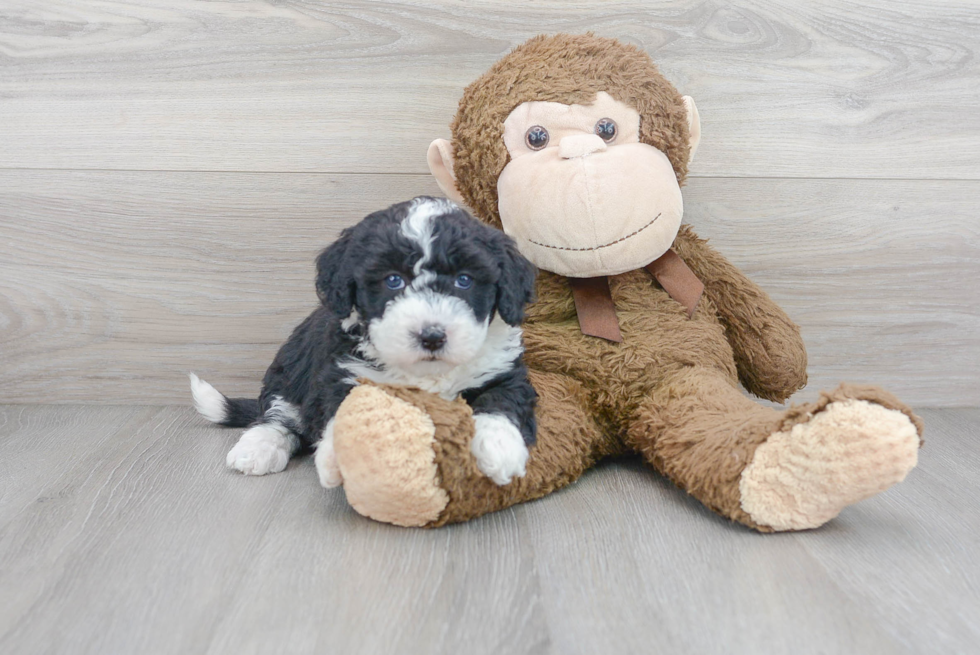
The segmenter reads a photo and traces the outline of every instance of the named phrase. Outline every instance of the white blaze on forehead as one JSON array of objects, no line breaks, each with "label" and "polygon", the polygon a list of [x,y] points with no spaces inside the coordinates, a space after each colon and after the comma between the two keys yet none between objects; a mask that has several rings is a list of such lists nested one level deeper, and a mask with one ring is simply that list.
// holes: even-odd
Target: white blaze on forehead
[{"label": "white blaze on forehead", "polygon": [[418,277],[423,267],[431,257],[432,243],[434,239],[433,231],[434,225],[433,219],[441,215],[455,210],[457,206],[449,200],[429,198],[417,198],[413,202],[401,224],[401,230],[403,235],[420,245],[422,252],[422,256],[415,264],[413,272]]},{"label": "white blaze on forehead", "polygon": [[416,264],[415,268],[416,272],[416,276],[412,281],[407,292],[408,293],[424,289],[437,279],[437,277],[435,273],[429,270],[420,270],[420,264]]}]

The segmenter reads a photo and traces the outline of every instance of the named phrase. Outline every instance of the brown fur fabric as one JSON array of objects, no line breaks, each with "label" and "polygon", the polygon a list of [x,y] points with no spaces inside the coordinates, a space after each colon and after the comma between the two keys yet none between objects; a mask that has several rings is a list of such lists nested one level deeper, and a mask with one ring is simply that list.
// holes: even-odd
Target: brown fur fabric
[{"label": "brown fur fabric", "polygon": [[794,425],[806,422],[815,414],[825,409],[832,402],[851,399],[860,400],[866,400],[890,409],[899,411],[906,415],[915,427],[919,435],[919,442],[920,446],[925,444],[923,437],[924,425],[921,418],[912,412],[910,408],[889,392],[872,385],[858,385],[843,383],[832,392],[823,391],[816,402],[791,407],[784,415],[778,430],[783,431],[788,430]]},{"label": "brown fur fabric", "polygon": [[[762,291],[685,226],[674,245],[702,280],[724,280],[724,284],[709,285],[693,318],[663,291],[645,270],[609,278],[625,342],[619,345],[581,334],[570,289],[563,278],[545,272],[539,275],[538,300],[530,307],[525,325],[526,360],[539,397],[538,436],[525,478],[499,488],[477,470],[468,450],[473,428],[443,432],[435,453],[441,483],[451,500],[435,525],[461,521],[544,495],[573,481],[602,456],[639,451],[657,468],[712,509],[728,517],[759,529],[738,505],[738,478],[759,444],[791,418],[752,402],[738,390],[738,378],[764,380],[768,395],[784,399],[805,382],[805,352],[796,327]],[[397,390],[397,397],[423,406],[437,424],[461,424],[458,418],[445,418],[468,410],[421,392]],[[721,300],[727,311],[720,311],[717,292],[752,299],[752,304]],[[735,361],[751,362],[752,370],[742,375]],[[797,369],[786,372],[784,362],[797,362]],[[740,346],[737,357],[732,344]]]},{"label": "brown fur fabric", "polygon": [[732,346],[740,381],[750,393],[780,403],[806,384],[807,355],[797,327],[773,302],[763,290],[751,282],[734,266],[695,235],[690,226],[682,226],[673,248],[688,264],[706,285],[705,293],[713,300],[721,323],[725,326],[726,338]]},{"label": "brown fur fabric", "polygon": [[526,476],[502,487],[495,484],[478,470],[468,450],[473,435],[472,412],[463,400],[449,401],[416,389],[386,385],[375,385],[397,398],[415,405],[428,414],[436,428],[435,458],[438,469],[438,485],[449,494],[450,502],[437,519],[426,526],[431,527],[462,521],[545,495],[574,481],[600,458],[624,452],[622,442],[606,434],[587,411],[588,401],[587,394],[580,384],[562,376],[531,371],[530,377],[537,391],[549,400],[537,410],[540,450],[536,445],[535,456],[529,460]]},{"label": "brown fur fabric", "polygon": [[602,429],[588,411],[588,397],[581,385],[563,376],[532,371],[531,380],[539,394],[549,399],[536,413],[539,424],[538,443],[535,447],[535,456],[529,459],[526,476],[502,487],[495,484],[478,470],[469,454],[469,443],[472,437],[472,429],[455,433],[451,438],[441,442],[436,451],[436,461],[441,479],[441,486],[449,493],[450,503],[433,526],[462,521],[521,502],[541,497],[574,481],[600,458],[623,452],[622,444]]},{"label": "brown fur fabric", "polygon": [[661,150],[670,159],[680,185],[685,181],[690,151],[686,111],[681,95],[660,73],[647,54],[635,46],[592,35],[559,35],[533,37],[503,57],[484,74],[465,89],[452,128],[457,185],[464,199],[478,216],[497,227],[501,226],[497,205],[497,179],[510,158],[503,141],[503,123],[512,110],[523,102],[534,101],[587,104],[593,102],[598,91],[604,91],[617,100],[634,106],[641,113],[640,140]]},{"label": "brown fur fabric", "polygon": [[[922,422],[894,397],[875,387],[843,386],[815,402],[781,412],[760,406],[742,394],[738,382],[760,397],[783,401],[806,383],[806,352],[797,326],[762,290],[685,225],[672,246],[705,285],[705,294],[692,318],[644,269],[608,278],[624,341],[615,343],[581,334],[568,280],[545,271],[539,275],[536,302],[529,307],[524,327],[525,359],[538,395],[538,442],[532,449],[526,477],[500,487],[478,472],[468,448],[473,432],[466,404],[448,402],[417,390],[393,389],[389,392],[428,411],[437,427],[435,453],[439,485],[449,494],[449,503],[431,526],[462,521],[546,494],[573,481],[602,456],[639,452],[657,469],[718,514],[765,532],[773,528],[756,524],[741,506],[739,480],[757,450],[772,434],[806,421],[836,400],[861,399],[904,412],[922,434]],[[681,95],[657,72],[645,52],[598,36],[537,37],[506,56],[466,90],[453,125],[457,187],[482,220],[500,226],[495,183],[508,158],[501,136],[503,120],[518,103],[535,100],[588,104],[601,89],[641,110],[641,140],[666,152],[681,182],[687,173],[688,131]]]},{"label": "brown fur fabric", "polygon": [[[737,384],[762,397],[781,402],[806,384],[806,352],[797,327],[768,295],[684,225],[673,247],[705,284],[705,296],[692,319],[644,270],[609,278],[623,336],[621,345],[586,336],[580,330],[567,280],[543,271],[539,277],[537,300],[529,309],[525,327],[526,360],[539,396],[539,434],[526,477],[502,488],[495,485],[477,471],[467,450],[472,430],[456,432],[438,445],[436,458],[442,485],[452,500],[434,526],[467,519],[543,495],[574,480],[600,456],[636,450],[672,480],[718,513],[762,531],[740,507],[738,483],[756,448],[773,432],[804,420],[837,398],[858,397],[899,409],[917,421],[906,407],[880,389],[843,387],[814,403],[781,413],[758,405],[742,395]],[[590,103],[600,90],[640,110],[641,141],[665,151],[681,184],[687,175],[689,133],[681,94],[662,77],[646,53],[636,47],[592,35],[537,37],[514,49],[465,90],[452,126],[457,188],[480,218],[499,227],[496,181],[509,158],[502,139],[503,121],[520,102]],[[428,407],[429,411],[462,411],[446,403],[444,408]]]},{"label": "brown fur fabric", "polygon": [[[582,335],[576,320],[573,301],[567,283],[559,277],[542,272],[538,290],[538,301],[530,308],[525,327],[526,360],[531,369],[566,376],[581,384],[588,394],[587,411],[596,417],[606,433],[620,436],[624,448],[642,453],[653,465],[716,512],[758,528],[739,507],[738,478],[757,446],[781,425],[781,413],[760,406],[743,396],[737,385],[740,378],[767,397],[785,399],[805,383],[806,355],[798,329],[765,293],[685,226],[675,241],[675,249],[706,284],[705,296],[691,320],[682,306],[668,296],[646,271],[636,271],[609,278],[624,340],[620,345]],[[539,389],[541,407],[549,406],[551,398]]]}]

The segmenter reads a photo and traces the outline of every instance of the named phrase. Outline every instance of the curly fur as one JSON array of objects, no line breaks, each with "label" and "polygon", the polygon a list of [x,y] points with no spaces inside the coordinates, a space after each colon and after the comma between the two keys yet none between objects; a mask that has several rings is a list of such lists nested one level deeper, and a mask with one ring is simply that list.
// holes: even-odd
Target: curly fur
[{"label": "curly fur", "polygon": [[[538,441],[523,478],[501,488],[479,473],[468,450],[473,431],[466,406],[413,390],[391,389],[388,393],[423,410],[438,428],[433,447],[438,472],[435,481],[450,500],[429,526],[461,521],[544,495],[574,481],[601,456],[637,452],[671,480],[720,515],[765,532],[773,526],[759,525],[742,506],[738,481],[758,449],[772,434],[806,421],[837,400],[857,399],[904,413],[921,435],[922,423],[905,405],[877,387],[842,386],[813,403],[781,411],[761,406],[744,395],[738,385],[761,397],[781,402],[806,384],[807,355],[797,326],[766,293],[686,226],[682,226],[672,247],[705,285],[704,294],[692,318],[644,269],[608,277],[623,339],[621,344],[582,335],[568,280],[542,270],[537,279],[537,300],[528,307],[524,325],[525,361],[538,396]],[[515,49],[465,90],[453,127],[457,189],[484,222],[500,227],[496,182],[509,157],[502,139],[503,120],[515,106],[530,100],[588,104],[602,90],[641,112],[641,140],[667,153],[679,182],[685,180],[689,155],[686,113],[680,94],[659,74],[647,55],[637,48],[591,35],[538,37]]]}]

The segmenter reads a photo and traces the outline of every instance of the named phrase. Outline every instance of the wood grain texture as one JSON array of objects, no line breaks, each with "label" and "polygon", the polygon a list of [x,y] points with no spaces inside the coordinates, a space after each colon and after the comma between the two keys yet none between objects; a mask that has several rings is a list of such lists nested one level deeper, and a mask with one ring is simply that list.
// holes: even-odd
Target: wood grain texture
[{"label": "wood grain texture", "polygon": [[980,179],[980,6],[968,0],[797,3],[793,0],[762,0],[738,5],[699,0],[658,3],[493,0],[420,2],[195,2],[191,0],[120,0],[101,2],[6,0],[0,18],[0,167],[165,170],[370,172],[425,173],[425,149],[431,139],[445,135],[462,89],[512,47],[539,32],[590,30],[640,45],[654,57],[670,80],[698,101],[703,123],[702,145],[692,171],[694,176],[857,177]]},{"label": "wood grain texture", "polygon": [[4,654],[171,653],[562,653],[665,652],[728,653],[970,653],[980,638],[980,569],[974,556],[980,537],[976,521],[980,462],[972,440],[980,424],[979,410],[922,410],[929,433],[918,466],[901,486],[849,509],[819,531],[762,536],[716,517],[636,460],[609,461],[563,492],[461,525],[430,531],[397,528],[360,518],[346,504],[341,490],[322,491],[309,458],[294,461],[284,474],[251,479],[223,469],[223,457],[238,433],[208,426],[187,407],[96,407],[6,406],[0,410],[0,647]]},{"label": "wood grain texture", "polygon": [[[427,176],[0,171],[0,342],[0,397],[9,402],[187,402],[186,372],[194,370],[231,395],[256,395],[261,377],[280,344],[316,303],[312,282],[314,255],[345,226],[387,204],[437,189]],[[687,221],[772,294],[802,326],[811,357],[811,384],[798,398],[811,399],[819,389],[844,381],[881,383],[912,403],[929,406],[980,405],[980,292],[973,281],[980,278],[980,228],[973,210],[980,182],[697,179],[685,190]]]}]

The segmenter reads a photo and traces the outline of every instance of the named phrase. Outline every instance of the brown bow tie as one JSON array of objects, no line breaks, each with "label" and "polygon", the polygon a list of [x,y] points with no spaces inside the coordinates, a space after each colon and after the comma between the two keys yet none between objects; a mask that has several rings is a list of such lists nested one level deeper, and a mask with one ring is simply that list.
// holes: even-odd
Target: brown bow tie
[{"label": "brown bow tie", "polygon": [[[584,334],[616,342],[623,342],[615,307],[606,276],[590,278],[568,278],[572,291],[581,330]],[[703,284],[680,257],[673,250],[669,250],[660,257],[643,268],[649,271],[671,298],[680,303],[687,308],[689,318],[693,315],[704,289]]]}]

